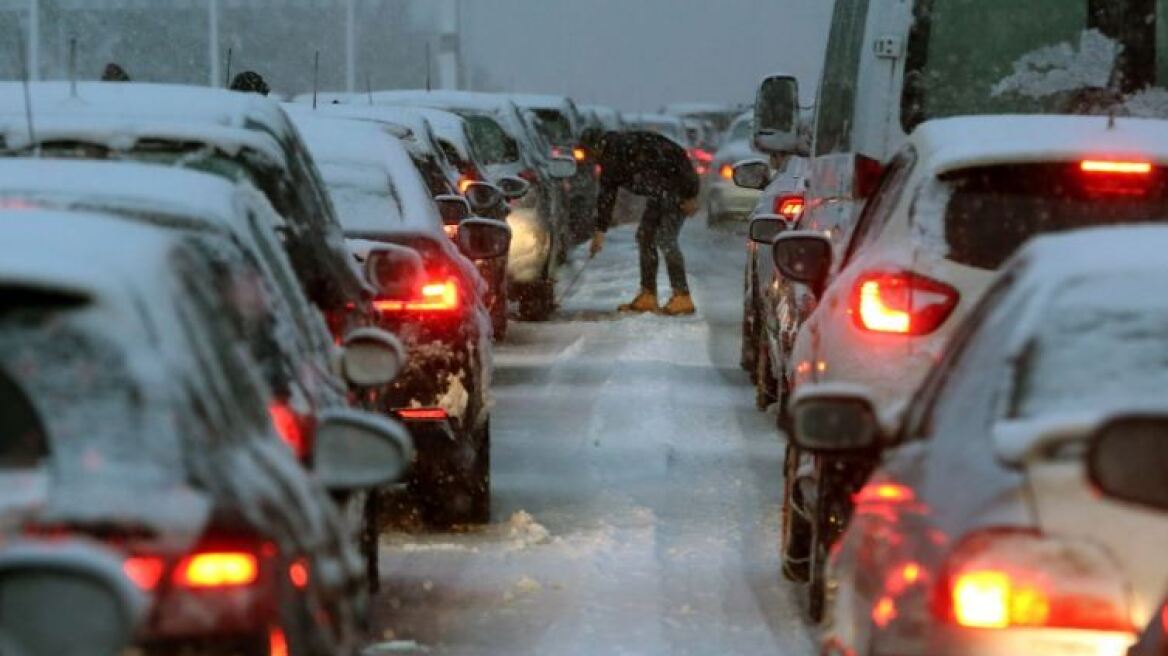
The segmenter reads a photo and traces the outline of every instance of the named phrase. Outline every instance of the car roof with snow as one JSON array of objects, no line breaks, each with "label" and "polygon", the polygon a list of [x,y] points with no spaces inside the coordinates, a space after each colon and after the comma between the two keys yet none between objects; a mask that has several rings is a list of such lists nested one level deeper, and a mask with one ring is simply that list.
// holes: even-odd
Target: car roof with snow
[{"label": "car roof with snow", "polygon": [[1003,115],[939,119],[922,123],[909,138],[909,143],[916,148],[920,164],[939,175],[961,169],[1003,163],[1037,163],[1095,157],[1107,160],[1136,160],[1168,165],[1168,132],[1161,121],[1147,119],[1074,116]]},{"label": "car roof with snow", "polygon": [[401,142],[379,127],[355,120],[298,114],[294,119],[319,166],[346,232],[412,232],[445,237],[441,217],[421,177]]},{"label": "car roof with snow", "polygon": [[569,97],[560,95],[540,94],[509,94],[509,98],[522,107],[534,109],[555,109],[560,110],[565,109],[570,106],[572,102]]},{"label": "car roof with snow", "polygon": [[447,91],[403,90],[401,91],[383,91],[372,94],[375,103],[415,105],[444,108],[453,108],[465,110],[494,112],[506,110],[513,102],[509,96],[491,93],[466,91]]},{"label": "car roof with snow", "polygon": [[[148,122],[153,119],[168,121],[180,120],[190,124],[216,125],[228,128],[250,128],[261,125],[278,133],[285,132],[288,123],[276,102],[260,95],[210,88],[168,84],[87,82],[76,83],[76,93],[69,82],[38,82],[30,85],[31,101],[35,118],[83,116]],[[20,82],[5,82],[0,84],[0,115],[25,115],[25,96]]]},{"label": "car roof with snow", "polygon": [[1168,272],[1168,258],[1163,257],[1168,250],[1168,225],[1147,224],[1087,228],[1036,237],[1023,246],[1014,257],[1015,262],[1024,263],[1025,275],[1044,281],[1081,277],[1091,277],[1110,272],[1131,272],[1143,270],[1156,270]]},{"label": "car roof with snow", "polygon": [[215,175],[188,170],[125,162],[37,159],[0,159],[0,207],[8,197],[34,201],[39,196],[51,198],[53,203],[100,210],[103,202],[115,203],[118,209],[167,214],[178,217],[212,220],[231,225],[238,213],[237,199],[241,189],[238,185]]},{"label": "car roof with snow", "polygon": [[336,102],[321,104],[315,109],[303,101],[303,97],[297,97],[293,103],[286,103],[281,105],[289,116],[314,116],[348,118],[380,122],[395,137],[405,140],[417,138],[417,131],[424,130],[425,118],[407,109],[381,105],[369,105],[358,102],[365,96],[336,94]]}]

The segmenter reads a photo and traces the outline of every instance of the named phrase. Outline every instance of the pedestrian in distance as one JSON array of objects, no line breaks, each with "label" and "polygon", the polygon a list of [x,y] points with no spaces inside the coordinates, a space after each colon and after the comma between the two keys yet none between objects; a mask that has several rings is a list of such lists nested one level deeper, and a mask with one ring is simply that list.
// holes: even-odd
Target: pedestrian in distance
[{"label": "pedestrian in distance", "polygon": [[[636,236],[640,261],[641,290],[633,301],[618,308],[623,312],[658,312],[672,316],[695,314],[695,308],[688,284],[684,259],[678,240],[685,219],[695,214],[699,208],[700,181],[684,148],[664,136],[648,131],[610,132],[592,138],[593,143],[584,143],[585,148],[595,152],[601,169],[597,223],[591,246],[593,257],[604,248],[606,232],[612,223],[618,192],[621,188],[649,199]],[[663,254],[673,294],[663,307],[658,306],[656,281],[660,258]]]},{"label": "pedestrian in distance", "polygon": [[234,77],[229,87],[232,91],[257,93],[266,97],[270,92],[270,88],[262,76],[256,72],[248,70],[240,73]]},{"label": "pedestrian in distance", "polygon": [[117,63],[111,62],[105,66],[101,77],[101,81],[110,82],[130,82],[131,79],[127,72]]}]

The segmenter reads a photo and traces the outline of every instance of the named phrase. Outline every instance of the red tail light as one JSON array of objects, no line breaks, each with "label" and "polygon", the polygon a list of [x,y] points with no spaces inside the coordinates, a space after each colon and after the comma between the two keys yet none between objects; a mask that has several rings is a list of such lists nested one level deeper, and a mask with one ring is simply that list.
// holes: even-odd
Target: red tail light
[{"label": "red tail light", "polygon": [[286,636],[282,629],[278,627],[271,627],[269,630],[269,641],[268,656],[288,656],[289,650]]},{"label": "red tail light", "polygon": [[959,292],[949,285],[909,272],[872,273],[861,277],[855,284],[850,310],[857,325],[861,328],[872,332],[918,336],[927,335],[937,330],[951,315],[959,300]]},{"label": "red tail light", "polygon": [[164,559],[157,556],[130,556],[123,564],[123,572],[138,588],[144,591],[151,591],[155,589],[163,576],[165,565]]},{"label": "red tail light", "polygon": [[457,239],[459,232],[459,226],[456,224],[444,224],[443,228],[446,235],[452,240]]},{"label": "red tail light", "polygon": [[469,186],[476,180],[466,176],[464,176],[459,179],[458,184],[458,190],[460,194],[465,194]]},{"label": "red tail light", "polygon": [[1154,166],[1147,162],[1132,162],[1114,161],[1086,160],[1080,163],[1080,169],[1086,173],[1124,175],[1151,175]]},{"label": "red tail light", "polygon": [[460,307],[460,289],[457,281],[454,277],[441,280],[428,282],[422,286],[415,298],[407,300],[389,299],[379,299],[374,301],[374,306],[378,311],[387,313],[398,312],[446,312],[456,310]]},{"label": "red tail light", "polygon": [[950,557],[945,578],[939,588],[938,609],[943,618],[959,626],[980,629],[1003,629],[1011,627],[1041,627],[1124,632],[1133,630],[1128,617],[1126,583],[1107,553],[1093,544],[1065,542],[1030,533],[1009,531],[986,531],[966,539]]},{"label": "red tail light", "polygon": [[724,164],[719,168],[719,173],[722,178],[726,180],[733,180],[734,171],[733,166],[728,164]]},{"label": "red tail light", "polygon": [[448,417],[447,412],[441,408],[403,408],[395,410],[395,414],[401,419],[407,421],[445,421]]},{"label": "red tail light", "polygon": [[309,568],[307,560],[302,558],[295,561],[289,567],[289,579],[297,589],[303,589],[307,587],[310,579]]},{"label": "red tail light", "polygon": [[289,447],[298,458],[305,459],[309,454],[310,449],[309,442],[309,431],[305,425],[305,420],[298,416],[289,406],[282,402],[276,401],[269,405],[269,413],[272,423],[281,438]]},{"label": "red tail light", "polygon": [[892,504],[903,503],[910,503],[915,501],[915,494],[912,489],[899,483],[887,482],[871,482],[863,486],[860,491],[853,496],[853,503],[858,506],[870,503]]},{"label": "red tail light", "polygon": [[175,584],[183,587],[194,588],[209,588],[236,587],[250,585],[258,579],[259,571],[258,559],[254,554],[243,552],[205,552],[189,556],[180,562],[173,575]]},{"label": "red tail light", "polygon": [[708,164],[713,161],[713,155],[709,152],[700,148],[693,148],[689,150],[689,155],[692,161]]},{"label": "red tail light", "polygon": [[781,216],[787,220],[793,222],[797,220],[803,212],[805,206],[805,202],[803,196],[797,195],[788,195],[786,196],[777,196],[773,202],[773,213]]},{"label": "red tail light", "polygon": [[865,199],[871,196],[877,188],[883,176],[884,166],[881,162],[861,155],[855,155],[854,192],[858,199]]}]

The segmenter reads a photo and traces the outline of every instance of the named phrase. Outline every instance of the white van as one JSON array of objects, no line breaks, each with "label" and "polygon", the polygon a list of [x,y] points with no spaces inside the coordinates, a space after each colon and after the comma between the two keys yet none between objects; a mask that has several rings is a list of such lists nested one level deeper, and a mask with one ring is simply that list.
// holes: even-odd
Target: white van
[{"label": "white van", "polygon": [[[811,150],[812,167],[803,227],[827,233],[838,245],[883,174],[884,167],[916,126],[929,119],[975,114],[1123,114],[1162,119],[1168,114],[1168,0],[850,0],[836,0],[818,95]],[[798,95],[768,92],[767,85],[791,84],[793,78],[778,75],[764,81],[755,111],[761,118],[791,116],[791,110],[774,103],[798,102]],[[760,118],[756,141],[763,151],[781,155],[798,149],[774,148],[772,129]]]}]

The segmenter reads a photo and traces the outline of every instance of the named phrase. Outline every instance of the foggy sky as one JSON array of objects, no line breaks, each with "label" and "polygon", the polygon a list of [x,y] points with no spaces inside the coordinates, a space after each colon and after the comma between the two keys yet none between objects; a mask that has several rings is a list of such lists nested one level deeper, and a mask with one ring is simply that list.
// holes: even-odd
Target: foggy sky
[{"label": "foggy sky", "polygon": [[610,104],[626,110],[655,111],[665,102],[699,100],[750,102],[759,79],[768,73],[783,71],[798,75],[807,100],[817,84],[833,2],[829,0],[462,0],[462,20],[464,27],[464,56],[486,71],[493,85],[516,91],[568,93],[580,101]]}]

